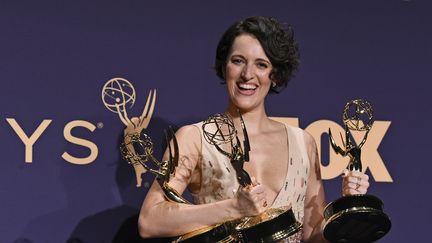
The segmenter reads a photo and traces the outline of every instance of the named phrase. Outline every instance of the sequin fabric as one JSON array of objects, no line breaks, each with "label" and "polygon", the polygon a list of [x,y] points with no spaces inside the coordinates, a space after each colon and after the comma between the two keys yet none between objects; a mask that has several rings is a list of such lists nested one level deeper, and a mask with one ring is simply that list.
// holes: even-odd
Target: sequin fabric
[{"label": "sequin fabric", "polygon": [[302,231],[299,232],[291,236],[286,239],[279,241],[279,243],[300,243],[304,242],[302,240]]}]

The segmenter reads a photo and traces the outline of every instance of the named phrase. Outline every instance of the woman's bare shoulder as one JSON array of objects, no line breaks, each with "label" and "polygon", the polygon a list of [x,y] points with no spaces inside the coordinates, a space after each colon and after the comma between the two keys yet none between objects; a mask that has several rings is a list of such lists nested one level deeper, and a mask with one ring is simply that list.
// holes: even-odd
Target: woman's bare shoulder
[{"label": "woman's bare shoulder", "polygon": [[317,147],[316,142],[314,138],[310,133],[303,129],[299,127],[295,126],[282,122],[278,121],[273,121],[280,124],[281,124],[298,133],[303,136],[304,142],[308,155],[311,157],[312,153],[313,155],[317,149]]},{"label": "woman's bare shoulder", "polygon": [[307,148],[310,149],[315,150],[316,148],[316,142],[313,136],[308,132],[307,131],[302,129],[303,130],[305,143]]},{"label": "woman's bare shoulder", "polygon": [[187,136],[198,136],[198,138],[200,134],[199,127],[198,123],[194,123],[196,124],[192,124],[184,125],[177,130],[176,135]]},{"label": "woman's bare shoulder", "polygon": [[175,135],[178,142],[179,146],[184,147],[195,148],[193,149],[200,150],[201,148],[201,135],[199,126],[196,124],[189,124],[181,127],[177,130]]}]

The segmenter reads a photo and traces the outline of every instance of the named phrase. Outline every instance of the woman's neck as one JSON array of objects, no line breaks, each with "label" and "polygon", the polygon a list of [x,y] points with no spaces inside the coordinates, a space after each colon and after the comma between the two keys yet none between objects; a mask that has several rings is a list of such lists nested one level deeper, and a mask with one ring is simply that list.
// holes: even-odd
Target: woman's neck
[{"label": "woman's neck", "polygon": [[248,133],[252,134],[254,133],[258,133],[264,130],[269,124],[269,119],[266,114],[264,107],[255,109],[248,111],[241,110],[236,107],[235,105],[231,104],[230,104],[227,111],[233,119],[233,120],[238,130],[240,126],[240,116],[239,111],[241,114],[248,131]]}]

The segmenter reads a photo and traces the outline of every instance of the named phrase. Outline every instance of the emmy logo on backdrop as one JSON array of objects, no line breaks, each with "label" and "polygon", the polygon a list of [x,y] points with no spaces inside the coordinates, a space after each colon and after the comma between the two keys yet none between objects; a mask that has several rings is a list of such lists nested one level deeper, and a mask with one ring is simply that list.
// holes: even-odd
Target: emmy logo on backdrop
[{"label": "emmy logo on backdrop", "polygon": [[[106,82],[102,90],[102,100],[106,108],[112,112],[117,113],[121,121],[127,127],[124,129],[125,141],[127,144],[131,144],[131,140],[136,139],[136,135],[141,133],[143,129],[146,129],[151,119],[153,113],[156,100],[156,90],[150,90],[147,99],[144,109],[141,115],[142,116],[129,118],[126,110],[134,105],[136,98],[136,94],[135,89],[131,83],[126,79],[117,77]],[[139,160],[134,160],[137,158],[132,158],[130,162],[133,166],[136,174],[137,187],[140,187],[142,183],[141,175],[148,170],[148,166],[140,166]],[[132,150],[135,148],[131,147],[128,149]]]},{"label": "emmy logo on backdrop", "polygon": [[[350,196],[345,196],[336,200],[327,205],[324,211],[324,217],[326,221],[324,228],[324,235],[327,240],[338,243],[347,242],[372,242],[381,238],[391,229],[391,222],[387,215],[383,212],[383,202],[378,198],[371,195],[352,195]],[[329,128],[329,135],[330,143],[334,151],[338,154],[351,157],[347,168],[352,171],[362,171],[361,153],[361,149],[365,142],[374,122],[374,115],[372,107],[366,100],[358,99],[347,102],[343,112],[343,122],[345,126],[345,141],[340,133],[344,148],[342,148],[337,145]],[[350,136],[350,131],[364,133],[363,140],[357,145],[352,142]]]}]

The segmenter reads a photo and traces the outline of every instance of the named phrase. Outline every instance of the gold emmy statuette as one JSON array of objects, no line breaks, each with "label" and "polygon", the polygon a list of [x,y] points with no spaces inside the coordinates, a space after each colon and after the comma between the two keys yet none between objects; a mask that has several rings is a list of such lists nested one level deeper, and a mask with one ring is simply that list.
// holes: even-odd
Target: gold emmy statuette
[{"label": "gold emmy statuette", "polygon": [[[243,168],[244,162],[249,161],[249,155],[250,147],[246,127],[239,111],[244,140],[242,149],[233,121],[229,115],[221,114],[217,114],[209,117],[203,124],[203,130],[206,141],[215,146],[218,151],[226,156],[230,159],[232,165],[235,170],[239,184],[243,187],[247,187],[251,185],[251,179],[249,175]],[[242,218],[235,227],[237,234],[237,241],[242,242],[276,242],[285,239],[299,231],[303,225],[297,221],[291,208],[287,207],[271,208],[256,216]],[[230,151],[221,147],[229,143]]]},{"label": "gold emmy statuette", "polygon": [[[169,181],[175,173],[175,169],[178,164],[179,156],[179,152],[177,140],[171,127],[169,133],[165,132],[165,138],[168,145],[169,160],[159,161],[153,154],[153,143],[150,137],[142,131],[148,126],[152,116],[155,104],[156,96],[156,90],[150,90],[142,116],[129,119],[126,109],[127,106],[131,107],[134,104],[136,95],[135,90],[131,83],[125,79],[121,78],[113,78],[104,85],[102,92],[102,99],[106,107],[111,111],[118,114],[121,121],[127,126],[124,130],[124,139],[120,146],[121,156],[133,166],[136,175],[137,187],[140,187],[142,183],[141,174],[148,172],[155,174],[158,182],[162,189],[167,200],[176,203],[190,204],[187,200],[182,197],[177,191],[169,186]],[[231,225],[227,224],[218,224],[193,231],[178,237],[173,242],[223,242],[233,242],[232,231]],[[169,137],[172,137],[172,145],[171,145]],[[149,161],[154,164],[148,165]]]},{"label": "gold emmy statuette", "polygon": [[[383,211],[383,202],[378,198],[371,195],[352,195],[350,196],[345,196],[334,201],[327,205],[324,211],[325,224],[324,229],[324,237],[331,242],[335,242],[339,243],[346,242],[372,242],[381,238],[391,229],[391,222],[389,218]],[[345,127],[345,142],[340,134],[344,145],[344,149],[338,146],[332,136],[329,128],[329,137],[331,146],[337,154],[350,157],[350,161],[347,168],[352,171],[362,171],[361,154],[361,147],[365,144],[368,134],[372,127],[374,120],[373,110],[369,102],[361,99],[357,99],[348,102],[345,107],[343,113],[343,120]],[[364,137],[362,141],[356,145],[351,142],[350,135],[350,131],[365,132]]]}]

